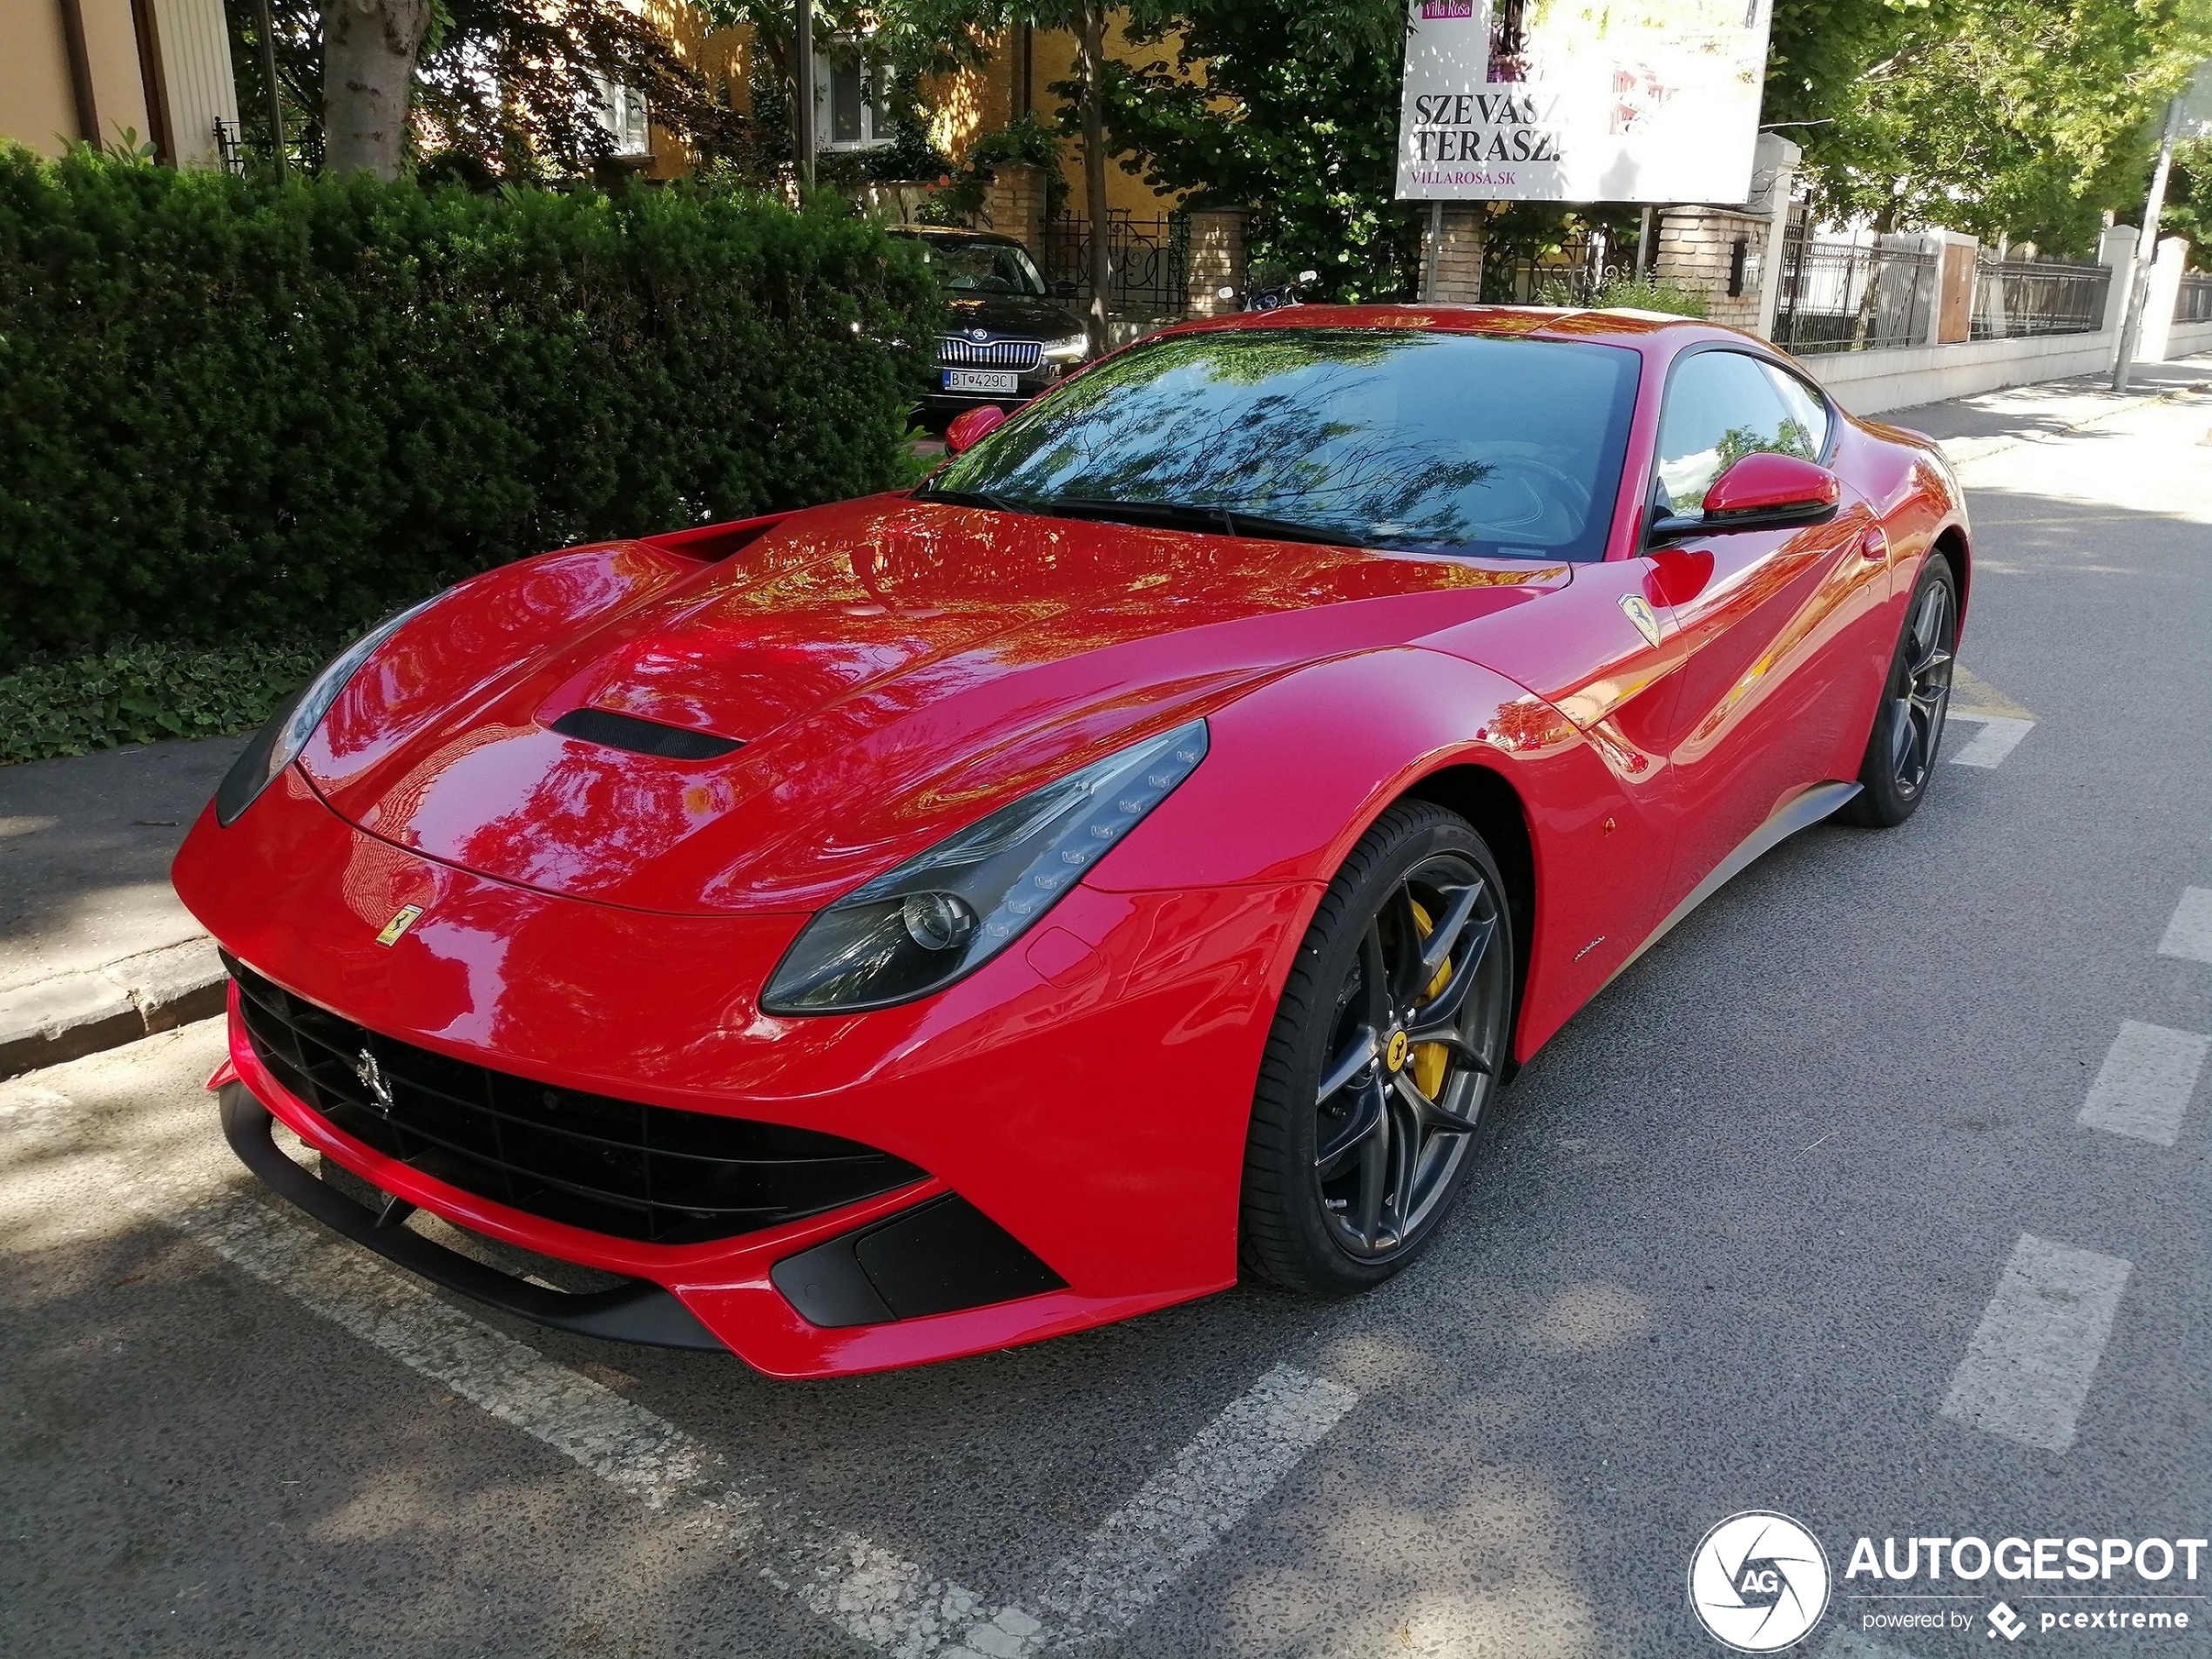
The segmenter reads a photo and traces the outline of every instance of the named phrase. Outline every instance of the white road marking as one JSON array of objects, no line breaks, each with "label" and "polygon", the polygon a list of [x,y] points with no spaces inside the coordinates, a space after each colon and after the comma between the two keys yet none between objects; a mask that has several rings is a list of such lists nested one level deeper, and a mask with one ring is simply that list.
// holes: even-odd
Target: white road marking
[{"label": "white road marking", "polygon": [[1274,1487],[1356,1405],[1360,1395],[1351,1388],[1278,1363],[1220,1413],[1143,1487],[1094,1529],[1082,1551],[1055,1565],[1030,1600],[1064,1629],[1067,1640],[1082,1641],[1126,1629],[1162,1592]]},{"label": "white road marking", "polygon": [[2085,1125],[2170,1147],[2174,1146],[2212,1041],[2207,1036],[2128,1020],[2123,1023],[2091,1088],[2077,1121]]},{"label": "white road marking", "polygon": [[2159,943],[2158,954],[2212,964],[2212,889],[2186,887]]},{"label": "white road marking", "polygon": [[[617,1392],[569,1369],[444,1300],[425,1283],[248,1186],[202,1113],[167,1108],[131,1121],[157,1124],[143,1144],[91,1130],[86,1109],[62,1090],[14,1082],[0,1090],[0,1212],[19,1243],[52,1227],[78,1228],[92,1193],[113,1195],[424,1376],[547,1445],[676,1524],[699,1528],[741,1552],[763,1578],[858,1640],[895,1659],[1022,1659],[1075,1641],[1077,1633],[941,1577],[758,1483],[737,1480],[712,1447]],[[1358,1400],[1356,1391],[1278,1364],[1220,1413],[1137,1494],[1109,1515],[1081,1548],[1053,1566],[1040,1586],[1099,1634],[1125,1627],[1271,1490]]]},{"label": "white road marking", "polygon": [[2131,1263],[2022,1235],[1952,1379],[1942,1414],[2030,1447],[2062,1453],[2074,1442],[2075,1422],[2107,1340]]},{"label": "white road marking", "polygon": [[992,1608],[977,1593],[927,1572],[857,1534],[827,1526],[769,1494],[740,1491],[718,1474],[716,1454],[672,1423],[443,1302],[419,1280],[301,1218],[240,1195],[208,1203],[170,1220],[219,1256],[648,1504],[712,1529],[768,1561],[762,1575],[847,1634],[898,1659],[1013,1659],[1126,1627],[1288,1473],[1359,1399],[1355,1390],[1278,1364],[1215,1419],[1157,1477],[1096,1528],[1082,1551],[1054,1566],[1031,1603],[1066,1616],[1050,1626],[1017,1604]]},{"label": "white road marking", "polygon": [[1994,715],[1977,714],[1953,711],[1949,717],[1952,721],[1966,720],[1979,722],[1983,729],[1946,759],[1955,764],[1986,769],[1996,767],[2017,747],[2036,724],[2033,720]]}]

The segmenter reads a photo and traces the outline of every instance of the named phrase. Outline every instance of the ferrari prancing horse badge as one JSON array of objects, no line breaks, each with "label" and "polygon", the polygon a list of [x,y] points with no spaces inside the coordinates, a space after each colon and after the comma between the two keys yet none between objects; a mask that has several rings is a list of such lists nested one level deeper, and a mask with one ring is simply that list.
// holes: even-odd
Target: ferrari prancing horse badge
[{"label": "ferrari prancing horse badge", "polygon": [[1660,624],[1649,604],[1640,596],[1628,595],[1619,598],[1619,605],[1629,619],[1652,646],[1656,647],[1661,643],[1662,632]]},{"label": "ferrari prancing horse badge", "polygon": [[398,910],[378,934],[376,943],[388,947],[394,945],[423,913],[421,906],[409,904]]}]

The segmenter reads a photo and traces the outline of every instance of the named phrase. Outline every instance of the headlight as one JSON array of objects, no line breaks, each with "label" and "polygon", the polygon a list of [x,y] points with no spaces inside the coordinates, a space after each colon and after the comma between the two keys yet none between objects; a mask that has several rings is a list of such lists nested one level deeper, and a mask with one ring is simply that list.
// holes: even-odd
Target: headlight
[{"label": "headlight", "polygon": [[294,759],[346,685],[371,654],[403,624],[442,597],[435,596],[388,618],[331,660],[275,713],[242,752],[220,784],[214,798],[219,825],[226,827],[233,824],[274,777]]},{"label": "headlight", "polygon": [[1195,768],[1208,751],[1207,726],[1202,719],[1116,753],[1043,786],[864,886],[818,914],[799,934],[770,979],[761,1006],[771,1013],[829,1013],[883,1008],[927,995],[971,973],[1009,946]]},{"label": "headlight", "polygon": [[1079,333],[1062,339],[1046,342],[1042,354],[1047,360],[1063,362],[1080,361],[1087,355],[1089,349],[1088,334]]}]

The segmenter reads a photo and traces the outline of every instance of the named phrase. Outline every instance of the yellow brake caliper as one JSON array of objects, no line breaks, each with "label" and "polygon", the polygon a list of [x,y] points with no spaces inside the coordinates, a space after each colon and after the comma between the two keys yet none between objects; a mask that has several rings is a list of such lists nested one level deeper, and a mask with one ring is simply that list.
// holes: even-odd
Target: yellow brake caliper
[{"label": "yellow brake caliper", "polygon": [[[1443,1043],[1426,1042],[1413,1045],[1410,1057],[1415,1087],[1430,1100],[1436,1100],[1447,1076],[1450,1050]],[[1423,1003],[1434,999],[1449,981],[1453,965],[1447,958],[1421,995]],[[1421,937],[1425,938],[1433,933],[1434,925],[1426,910],[1416,900],[1412,906]]]}]

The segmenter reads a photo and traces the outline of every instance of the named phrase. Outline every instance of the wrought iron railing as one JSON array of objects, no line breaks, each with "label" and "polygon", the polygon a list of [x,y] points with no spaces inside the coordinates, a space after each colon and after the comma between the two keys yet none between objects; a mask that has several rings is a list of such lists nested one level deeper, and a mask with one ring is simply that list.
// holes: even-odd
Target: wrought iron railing
[{"label": "wrought iron railing", "polygon": [[1925,342],[1937,292],[1937,258],[1931,253],[1873,246],[1819,242],[1802,234],[1786,239],[1773,337],[1774,343],[1797,354],[1901,347]]},{"label": "wrought iron railing", "polygon": [[2182,276],[2173,321],[2182,324],[2212,322],[2212,273],[2190,273]]},{"label": "wrought iron railing", "polygon": [[[272,147],[266,132],[218,118],[213,121],[213,137],[220,164],[233,173],[244,174],[250,166],[269,166]],[[284,151],[290,165],[304,172],[314,172],[320,157],[313,146],[300,137],[287,135]]]},{"label": "wrought iron railing", "polygon": [[1978,265],[1970,338],[1984,340],[2095,332],[2103,327],[2112,273],[2109,266],[2053,260],[1983,260]]},{"label": "wrought iron railing", "polygon": [[[1182,317],[1189,311],[1188,223],[1181,214],[1140,219],[1117,210],[1109,219],[1110,286],[1107,302],[1111,314],[1145,319]],[[1072,284],[1073,298],[1087,301],[1091,297],[1090,228],[1088,216],[1063,215],[1047,223],[1042,252],[1045,274],[1056,287]]]},{"label": "wrought iron railing", "polygon": [[1634,241],[1611,241],[1601,235],[1569,237],[1555,247],[1516,247],[1503,243],[1485,260],[1481,278],[1481,297],[1488,303],[1572,306],[1593,305],[1607,281],[1633,273]]}]

